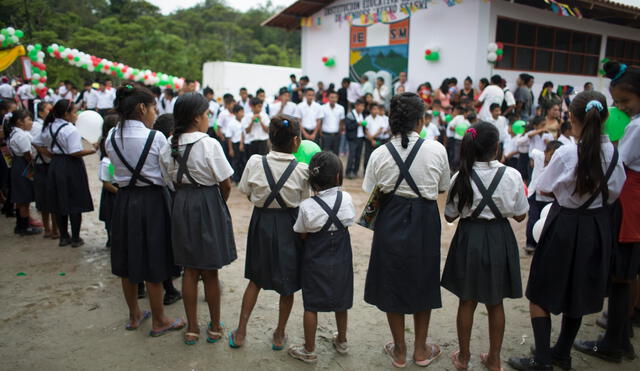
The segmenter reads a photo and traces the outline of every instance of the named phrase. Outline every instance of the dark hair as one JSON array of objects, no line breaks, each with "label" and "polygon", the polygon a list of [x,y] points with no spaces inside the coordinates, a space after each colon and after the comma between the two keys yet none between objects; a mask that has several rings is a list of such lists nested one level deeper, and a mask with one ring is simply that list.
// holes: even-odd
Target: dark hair
[{"label": "dark hair", "polygon": [[205,96],[209,94],[213,95],[214,93],[213,89],[209,88],[211,87],[207,87],[203,89],[203,95]]},{"label": "dark hair", "polygon": [[174,131],[175,123],[173,114],[163,114],[158,117],[153,125],[153,129],[160,132],[167,138],[172,135],[173,131]]},{"label": "dark hair", "polygon": [[566,120],[561,124],[560,129],[561,134],[563,134],[571,130],[572,126],[570,121],[568,120]]},{"label": "dark hair", "polygon": [[58,118],[63,118],[68,113],[73,111],[74,105],[72,101],[67,99],[61,99],[55,104],[43,122],[43,127],[47,127],[48,125],[52,123]]},{"label": "dark hair", "polygon": [[532,119],[531,120],[530,125],[534,128],[539,125],[545,122],[545,120],[544,116],[536,116]]},{"label": "dark hair", "polygon": [[605,76],[611,79],[610,88],[619,88],[632,93],[640,97],[640,69],[633,66],[627,66],[625,71],[623,71],[624,67],[619,62],[606,62],[603,68],[605,71]]},{"label": "dark hair", "polygon": [[450,83],[457,84],[458,82],[458,81],[456,77],[453,77],[449,79],[449,83],[452,84]]},{"label": "dark hair", "polygon": [[[604,127],[604,123],[609,116],[606,99],[600,92],[591,91],[578,94],[571,103],[569,109],[572,114],[583,126],[578,145],[578,163],[576,167],[576,186],[575,193],[579,195],[594,193],[604,180],[601,157],[601,137]],[[596,107],[591,107],[588,111],[586,108],[589,102],[596,100],[601,104],[602,110],[600,110]],[[605,191],[607,185],[603,185]]]},{"label": "dark hair", "polygon": [[279,89],[278,95],[280,96],[286,93],[289,93],[289,91],[287,87],[283,87]]},{"label": "dark hair", "polygon": [[501,106],[500,104],[496,103],[492,103],[489,107],[490,111],[492,111],[496,108],[500,108]]},{"label": "dark hair", "polygon": [[548,142],[545,148],[545,151],[543,152],[551,152],[556,150],[562,146],[563,144],[563,143],[557,140],[553,140],[553,141]]},{"label": "dark hair", "polygon": [[241,87],[239,90],[240,92],[245,91],[246,93],[247,89],[246,87]]},{"label": "dark hair", "polygon": [[467,82],[471,83],[472,85],[473,81],[469,76],[467,76],[464,81]]},{"label": "dark hair", "polygon": [[168,88],[164,90],[164,94],[168,94],[167,93],[172,97],[175,97],[175,94],[173,90],[169,88]]},{"label": "dark hair", "polygon": [[477,115],[475,111],[471,110],[471,112],[467,115],[466,119],[471,123],[472,123],[477,119]]},{"label": "dark hair", "polygon": [[309,173],[309,183],[312,189],[316,192],[318,192],[338,186],[342,186],[343,176],[343,165],[339,158],[334,153],[326,151],[322,151],[315,154],[310,161],[308,169]]},{"label": "dark hair", "polygon": [[449,87],[448,86],[450,81],[449,78],[445,78],[442,82],[439,88],[443,94],[447,94],[445,93],[448,92]]},{"label": "dark hair", "polygon": [[300,77],[301,82],[303,80],[308,82],[309,81],[309,77],[305,75],[303,76]]},{"label": "dark hair", "polygon": [[264,89],[260,88],[258,90],[257,88],[256,95],[256,96],[262,93],[265,93]]},{"label": "dark hair", "polygon": [[333,95],[337,95],[337,92],[335,91],[331,91],[329,92],[328,92],[327,96]]},{"label": "dark hair", "polygon": [[191,79],[185,79],[185,84],[188,84],[195,83],[195,81]]},{"label": "dark hair", "polygon": [[83,85],[86,87],[87,86],[91,86],[92,84],[92,82],[87,80],[88,81],[85,81]]},{"label": "dark hair", "polygon": [[341,82],[342,84],[346,83],[350,83],[351,82],[349,78],[343,78]]},{"label": "dark hair", "polygon": [[409,141],[408,134],[414,130],[419,120],[423,117],[425,109],[423,100],[416,93],[407,92],[394,96],[391,101],[391,110],[389,120],[391,131],[393,135],[401,134],[401,143],[403,148],[408,148]]},{"label": "dark hair", "polygon": [[240,104],[236,104],[232,109],[232,113],[235,114],[241,111],[244,111],[244,107]]},{"label": "dark hair", "polygon": [[227,93],[223,95],[223,101],[224,105],[230,104],[231,103],[235,101],[235,100],[232,94]]},{"label": "dark hair", "polygon": [[591,82],[586,82],[583,86],[584,89],[586,89],[588,85],[594,86],[593,85],[593,83]]},{"label": "dark hair", "polygon": [[178,145],[180,136],[193,126],[196,119],[198,117],[208,110],[209,106],[208,101],[200,94],[193,92],[184,94],[178,98],[174,106],[173,114],[174,116],[174,132],[171,140],[172,156],[176,160],[179,156]]},{"label": "dark hair", "polygon": [[485,85],[486,86],[490,85],[489,84],[489,80],[486,78],[482,78],[478,81],[481,83]]},{"label": "dark hair", "polygon": [[498,147],[499,139],[499,133],[495,126],[490,123],[482,122],[472,126],[476,134],[472,134],[469,130],[463,137],[460,150],[460,166],[456,178],[451,187],[448,197],[447,202],[452,202],[457,195],[458,199],[457,210],[461,213],[465,206],[471,207],[473,203],[474,192],[473,192],[471,176],[473,170],[473,166],[476,161],[486,162],[495,159]]},{"label": "dark hair", "polygon": [[37,112],[38,114],[45,111],[43,110],[49,105],[53,105],[49,102],[41,102],[38,106]]},{"label": "dark hair", "polygon": [[533,78],[533,76],[525,73],[526,74],[521,74],[520,77],[524,84],[528,84]]},{"label": "dark hair", "polygon": [[263,103],[263,102],[260,98],[254,97],[255,98],[251,98],[249,102],[250,106],[262,105]]},{"label": "dark hair", "polygon": [[120,129],[121,141],[123,138],[123,131],[126,120],[134,120],[139,118],[138,106],[139,104],[150,105],[155,105],[156,101],[154,96],[146,87],[135,84],[125,83],[116,90],[116,97],[114,101],[115,110],[119,116],[120,120]]},{"label": "dark hair", "polygon": [[355,105],[364,104],[362,105],[366,104],[366,102],[364,98],[365,97],[361,97],[356,100],[354,105]]},{"label": "dark hair", "polygon": [[22,109],[18,109],[12,113],[11,117],[4,123],[3,127],[5,138],[8,138],[11,133],[12,129],[17,126],[18,121],[23,120],[30,116],[30,111]]},{"label": "dark hair", "polygon": [[491,77],[491,83],[496,85],[500,85],[502,82],[502,78],[501,76],[496,74]]},{"label": "dark hair", "polygon": [[310,88],[306,88],[304,92],[305,94],[309,92],[315,92],[315,90],[313,88],[309,87]]},{"label": "dark hair", "polygon": [[298,119],[292,116],[280,114],[272,118],[269,125],[269,138],[272,144],[274,150],[288,153],[292,153],[293,149],[291,147],[291,139],[295,137],[300,137],[300,128]]},{"label": "dark hair", "polygon": [[294,74],[292,74],[288,77],[292,78],[296,78],[296,75]]},{"label": "dark hair", "polygon": [[110,130],[117,126],[119,119],[118,114],[112,113],[105,116],[103,121],[102,128],[102,133],[99,144],[100,154],[101,158],[106,156],[107,152],[105,147],[106,139]]},{"label": "dark hair", "polygon": [[161,96],[162,95],[162,91],[160,87],[156,86],[152,86],[150,89],[150,90],[153,94],[157,96]]}]

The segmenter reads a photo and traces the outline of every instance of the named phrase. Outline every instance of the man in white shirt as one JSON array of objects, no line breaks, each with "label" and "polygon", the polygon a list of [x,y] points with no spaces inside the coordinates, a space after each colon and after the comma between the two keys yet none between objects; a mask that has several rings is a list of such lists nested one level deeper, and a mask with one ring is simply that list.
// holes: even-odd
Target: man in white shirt
[{"label": "man in white shirt", "polygon": [[24,108],[28,109],[32,108],[30,103],[34,98],[32,85],[27,81],[19,87],[17,91],[17,94]]},{"label": "man in white shirt", "polygon": [[363,96],[362,88],[360,84],[356,82],[350,82],[349,86],[347,88],[347,99],[350,104],[351,108],[352,107],[358,99]]},{"label": "man in white shirt", "polygon": [[362,75],[360,79],[361,84],[362,88],[362,92],[363,96],[367,94],[373,94],[374,87],[372,82],[368,80],[370,78],[366,75]]},{"label": "man in white shirt", "polygon": [[106,86],[104,82],[100,82],[99,89],[93,92],[96,100],[96,105],[97,111],[104,117],[114,106],[114,102],[113,104],[114,98],[112,93],[106,90]]},{"label": "man in white shirt", "polygon": [[312,88],[308,88],[305,92],[305,96],[303,102],[299,103],[297,107],[297,112],[296,116],[301,119],[301,131],[304,139],[319,142],[319,133],[323,116],[322,106],[315,102],[315,93]]},{"label": "man in white shirt", "polygon": [[400,72],[399,76],[399,80],[394,85],[394,95],[400,94],[398,92],[398,88],[402,86],[404,88],[404,92],[415,92],[413,88],[408,81],[407,77],[407,73],[403,71],[404,72]]},{"label": "man in white shirt", "polygon": [[322,120],[322,150],[330,151],[339,156],[340,138],[341,133],[344,131],[344,124],[345,112],[343,107],[337,103],[338,97],[337,93],[332,91],[329,95],[329,102],[322,106],[323,117]]},{"label": "man in white shirt", "polygon": [[13,87],[9,84],[9,78],[5,76],[3,76],[1,80],[0,89],[0,98],[5,99],[13,100],[15,96],[15,91]]},{"label": "man in white shirt", "polygon": [[515,109],[516,105],[516,101],[514,95],[507,86],[506,80],[502,79],[501,87],[502,87],[504,94],[504,100],[502,106],[502,115],[506,117],[510,115]]},{"label": "man in white shirt", "polygon": [[385,83],[384,78],[378,77],[376,80],[376,86],[373,93],[373,100],[377,103],[386,107],[390,95],[389,88]]},{"label": "man in white shirt", "polygon": [[284,87],[279,90],[279,97],[277,101],[269,105],[269,114],[272,119],[275,115],[283,114],[291,116],[295,116],[297,111],[297,105],[290,101],[290,94],[288,88]]},{"label": "man in white shirt", "polygon": [[489,121],[491,118],[490,106],[495,103],[501,106],[503,102],[504,98],[504,91],[500,86],[502,82],[502,79],[500,75],[495,75],[491,77],[491,84],[484,89],[481,94],[478,100],[477,106],[482,106],[479,115],[480,121]]}]

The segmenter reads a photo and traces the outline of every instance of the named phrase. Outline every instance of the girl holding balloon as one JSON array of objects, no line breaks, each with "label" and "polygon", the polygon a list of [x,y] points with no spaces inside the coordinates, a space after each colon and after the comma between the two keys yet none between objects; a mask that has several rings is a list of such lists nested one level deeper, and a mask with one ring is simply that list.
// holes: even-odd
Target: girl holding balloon
[{"label": "girl holding balloon", "polygon": [[[622,216],[618,239],[618,244],[614,244],[612,255],[611,278],[612,282],[609,295],[607,328],[603,337],[595,341],[584,341],[576,344],[576,349],[584,353],[612,362],[620,362],[624,356],[628,358],[634,354],[629,338],[630,320],[629,316],[631,284],[640,272],[640,150],[638,144],[640,140],[640,69],[615,62],[609,62],[604,65],[605,75],[611,79],[610,92],[618,109],[632,118],[617,146],[625,168],[626,178],[620,197],[621,212]],[[640,308],[636,307],[634,315],[639,316]]]}]

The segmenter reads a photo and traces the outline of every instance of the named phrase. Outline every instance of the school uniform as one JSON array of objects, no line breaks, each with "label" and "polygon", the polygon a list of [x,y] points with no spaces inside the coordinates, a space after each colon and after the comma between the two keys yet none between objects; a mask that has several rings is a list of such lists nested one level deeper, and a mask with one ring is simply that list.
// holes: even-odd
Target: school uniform
[{"label": "school uniform", "polygon": [[508,136],[505,141],[503,146],[503,150],[504,156],[508,155],[515,152],[515,154],[508,159],[505,163],[505,165],[509,166],[519,171],[518,164],[519,152],[517,144],[517,136]]},{"label": "school uniform", "polygon": [[[323,118],[323,111],[321,105],[314,101],[310,104],[307,103],[306,99],[298,104],[297,107],[296,117],[300,118],[301,122],[300,124],[308,133],[312,133],[316,129],[317,125],[317,120]],[[315,143],[320,143],[320,135],[317,135],[315,139]]]},{"label": "school uniform", "polygon": [[540,134],[529,137],[526,132],[525,135],[528,139],[529,147],[529,156],[531,159],[531,152],[535,149],[544,152],[546,149],[547,144],[555,139],[553,135],[547,132]]},{"label": "school uniform", "polygon": [[246,155],[246,146],[244,151],[239,150],[243,139],[243,135],[242,124],[234,117],[227,126],[226,135],[226,140],[231,141],[234,153],[234,157],[232,157],[230,162],[234,172],[232,178],[235,183],[239,183],[247,160]]},{"label": "school uniform", "polygon": [[355,109],[354,109],[346,116],[345,121],[346,134],[348,149],[348,157],[346,170],[346,174],[356,176],[360,168],[360,161],[362,153],[364,140],[364,129],[361,124],[364,120],[364,115],[361,113],[357,113]]},{"label": "school uniform", "polygon": [[332,108],[330,103],[327,103],[322,106],[322,124],[321,128],[322,136],[322,146],[323,150],[332,152],[337,156],[339,156],[340,148],[340,131],[341,127],[340,123],[345,119],[345,112],[343,107],[336,103]]},{"label": "school uniform", "polygon": [[613,230],[611,204],[617,200],[626,178],[621,160],[607,136],[603,135],[601,140],[603,157],[602,166],[606,181],[605,185],[592,194],[578,195],[575,191],[576,180],[575,171],[578,161],[578,147],[574,144],[564,145],[557,149],[537,184],[537,191],[552,193],[556,199],[550,211],[532,261],[526,295],[529,300],[554,314],[562,313],[573,318],[601,311],[606,291],[610,268],[610,256],[615,234]]},{"label": "school uniform", "polygon": [[557,140],[563,144],[567,144],[571,143],[575,144],[575,140],[573,136],[570,136],[560,135]]},{"label": "school uniform", "polygon": [[114,94],[108,90],[97,90],[93,93],[95,98],[96,106],[97,111],[104,117],[109,111],[113,109],[114,105],[114,98],[115,98]]},{"label": "school uniform", "polygon": [[362,187],[365,192],[371,193],[377,185],[383,196],[376,222],[365,288],[365,301],[385,312],[410,314],[430,309],[441,307],[440,282],[440,239],[441,227],[437,201],[438,193],[448,189],[450,176],[445,148],[439,142],[422,140],[417,133],[413,132],[409,134],[409,148],[401,148],[401,136],[395,136],[385,145],[375,150],[371,156]]},{"label": "school uniform", "polygon": [[204,133],[196,132],[181,134],[178,141],[179,158],[172,157],[171,137],[161,150],[160,162],[166,181],[174,183],[176,191],[173,201],[171,228],[172,245],[175,264],[188,268],[203,270],[217,270],[235,261],[237,257],[231,217],[226,203],[219,188],[219,184],[232,176],[233,170],[227,160],[219,142]]},{"label": "school uniform", "polygon": [[440,131],[437,125],[432,122],[430,122],[425,126],[426,132],[426,138],[424,139],[437,140],[440,136]]},{"label": "school uniform", "polygon": [[379,115],[375,117],[368,115],[365,120],[368,123],[364,129],[369,136],[373,136],[376,143],[375,145],[372,144],[370,139],[367,136],[364,140],[364,146],[365,150],[364,159],[365,172],[371,155],[375,149],[382,145],[386,143],[387,140],[383,139],[383,137],[388,128],[385,124],[383,116]]},{"label": "school uniform", "polygon": [[[111,226],[116,194],[108,191],[103,186],[101,192],[99,211],[99,220],[105,223],[105,228],[108,234],[108,240],[110,243],[111,235]],[[105,156],[101,160],[99,170],[99,178],[101,182],[106,182],[118,187],[117,182],[116,184],[112,165],[109,157]],[[109,242],[107,246],[111,246]]]},{"label": "school uniform", "polygon": [[503,116],[499,116],[495,120],[491,115],[491,119],[486,122],[488,122],[492,124],[498,130],[499,136],[499,141],[502,145],[503,144],[509,135],[508,132],[507,128],[509,124],[508,120]]},{"label": "school uniform", "polygon": [[518,168],[525,183],[530,181],[530,164],[529,151],[530,147],[529,140],[527,133],[517,134],[514,138],[519,153],[518,158]]},{"label": "school uniform", "polygon": [[553,197],[546,196],[538,191],[538,184],[539,180],[546,168],[544,164],[545,158],[545,153],[535,148],[531,153],[530,158],[534,165],[531,178],[528,189],[529,191],[529,210],[526,229],[526,244],[531,247],[536,247],[537,244],[533,236],[533,228],[536,222],[540,219],[540,215],[543,208],[554,201]]},{"label": "school uniform", "polygon": [[80,157],[70,155],[83,150],[81,136],[74,125],[62,119],[56,119],[43,129],[36,144],[47,147],[53,157],[49,165],[46,183],[46,204],[49,212],[62,216],[93,211],[93,203],[89,187],[88,179],[84,160]]},{"label": "school uniform", "polygon": [[274,290],[281,295],[288,296],[300,289],[299,267],[302,248],[302,241],[293,229],[299,204],[309,196],[308,173],[308,165],[297,162],[292,154],[271,151],[267,156],[254,155],[249,160],[238,188],[240,192],[248,196],[254,207],[248,231],[246,252],[245,277],[263,289]]},{"label": "school uniform", "polygon": [[[248,156],[251,156],[255,154],[260,155],[266,155],[268,152],[268,147],[269,133],[263,129],[261,124],[253,120],[254,113],[250,113],[245,115],[242,121],[242,129],[245,130],[245,137],[250,141],[250,146]],[[270,123],[270,118],[264,111],[259,114],[262,124],[268,127]],[[247,134],[246,129],[250,127],[252,128]]]},{"label": "school uniform", "polygon": [[[442,286],[463,300],[469,300],[491,305],[499,304],[504,298],[522,298],[518,244],[510,224],[508,218],[526,214],[529,207],[524,191],[524,184],[518,171],[494,160],[490,162],[476,162],[473,166],[471,181],[473,192],[473,201],[471,207],[465,206],[460,213],[458,207],[458,196],[448,200],[445,211],[446,217],[461,217],[450,247],[442,277]],[[452,179],[451,184],[455,183],[458,173]]]},{"label": "school uniform", "polygon": [[295,116],[297,111],[297,105],[290,101],[283,106],[281,101],[273,103],[269,105],[269,114],[271,118],[275,117],[277,115],[282,114],[291,116]]},{"label": "school uniform", "polygon": [[[36,209],[41,212],[48,212],[50,208],[47,204],[47,180],[49,165],[51,158],[36,152],[34,164],[34,177],[33,181],[35,200]],[[39,118],[32,122],[34,123],[30,132],[33,139],[33,146],[45,146],[41,141],[41,135],[43,127],[43,120]]]},{"label": "school uniform", "polygon": [[129,279],[131,283],[148,282],[162,282],[171,277],[173,262],[171,243],[170,197],[161,170],[159,157],[161,149],[167,144],[167,140],[161,133],[147,128],[142,122],[134,120],[126,120],[123,129],[120,125],[109,132],[105,144],[108,155],[113,165],[115,181],[120,187],[115,200],[112,216],[111,239],[112,243],[111,254],[112,273],[120,277]]},{"label": "school uniform", "polygon": [[446,128],[446,132],[450,134],[449,141],[451,143],[450,163],[451,169],[457,170],[459,166],[460,160],[460,152],[463,136],[457,133],[455,129],[459,125],[466,124],[470,126],[469,121],[462,115],[458,115],[451,120],[448,124]]},{"label": "school uniform", "polygon": [[355,209],[350,195],[340,190],[340,187],[334,187],[320,192],[314,197],[304,200],[300,205],[298,216],[293,229],[297,233],[307,233],[302,252],[302,260],[300,270],[300,275],[304,307],[306,311],[317,312],[336,312],[345,311],[351,308],[353,304],[353,269],[350,236],[348,229],[355,222]]},{"label": "school uniform", "polygon": [[30,173],[31,162],[25,158],[25,153],[30,153],[31,157],[35,155],[32,151],[32,138],[29,132],[15,126],[10,134],[8,139],[9,149],[12,156],[11,177],[11,196],[10,198],[12,203],[27,204],[33,202],[35,199],[33,180],[28,177],[28,173]]}]

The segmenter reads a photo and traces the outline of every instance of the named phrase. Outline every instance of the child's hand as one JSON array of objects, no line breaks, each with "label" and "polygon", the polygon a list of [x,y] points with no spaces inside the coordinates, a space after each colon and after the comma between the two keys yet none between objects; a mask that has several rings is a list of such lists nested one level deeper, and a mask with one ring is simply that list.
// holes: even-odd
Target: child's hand
[{"label": "child's hand", "polygon": [[232,148],[228,153],[230,157],[235,157],[235,153]]},{"label": "child's hand", "polygon": [[245,150],[244,145],[244,143],[240,143],[239,147],[239,151],[242,152],[246,151]]}]

